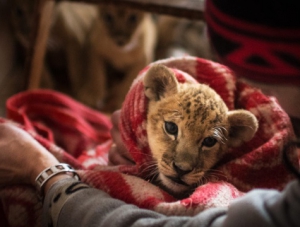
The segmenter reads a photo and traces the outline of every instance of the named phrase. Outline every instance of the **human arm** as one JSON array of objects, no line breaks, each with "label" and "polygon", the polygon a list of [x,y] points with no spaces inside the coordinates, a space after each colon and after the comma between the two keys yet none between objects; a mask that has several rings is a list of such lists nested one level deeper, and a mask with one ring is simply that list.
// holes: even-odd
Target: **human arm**
[{"label": "human arm", "polygon": [[[194,217],[183,217],[173,216],[169,217],[149,210],[139,208],[133,205],[129,205],[119,200],[113,198],[101,191],[87,187],[82,186],[82,188],[71,195],[67,196],[60,196],[61,201],[57,201],[55,204],[50,202],[59,195],[65,195],[64,191],[74,183],[61,181],[52,187],[46,197],[44,205],[44,214],[48,221],[56,215],[53,215],[59,209],[59,214],[54,221],[59,226],[71,226],[75,227],[80,226],[94,226],[135,227],[150,226],[154,227],[167,226],[190,226],[213,227],[248,227],[258,226],[267,227],[272,226],[281,227],[294,227],[299,226],[300,198],[300,184],[296,181],[290,184],[283,193],[273,190],[256,190],[249,193],[245,196],[233,202],[228,209],[224,208],[211,208],[201,213]],[[51,204],[52,216],[47,213]]]},{"label": "human arm", "polygon": [[[50,166],[54,165],[59,164],[59,161],[31,136],[31,135],[15,125],[11,123],[1,123],[0,126],[0,186],[16,184],[22,183],[34,185],[35,187],[35,179],[39,173]],[[48,181],[43,188],[42,193],[46,193],[51,185],[58,180],[66,178],[71,178],[71,176],[66,174],[62,174],[55,176]]]}]

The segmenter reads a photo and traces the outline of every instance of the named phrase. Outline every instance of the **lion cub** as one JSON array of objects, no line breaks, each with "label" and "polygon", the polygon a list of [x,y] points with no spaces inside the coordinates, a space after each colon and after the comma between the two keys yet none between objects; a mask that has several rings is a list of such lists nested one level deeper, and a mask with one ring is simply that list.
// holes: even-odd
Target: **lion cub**
[{"label": "lion cub", "polygon": [[120,6],[107,4],[99,6],[99,14],[92,27],[87,39],[85,60],[87,64],[85,68],[87,70],[84,74],[85,78],[79,91],[78,98],[89,105],[109,112],[121,107],[124,98],[133,80],[140,71],[153,60],[156,41],[156,26],[151,14],[137,10]]},{"label": "lion cub", "polygon": [[174,73],[169,69],[162,65],[154,65],[149,70],[145,76],[144,81],[145,94],[149,101],[147,117],[147,131],[149,144],[154,160],[157,164],[158,175],[157,180],[159,184],[173,195],[179,196],[193,189],[199,185],[208,171],[215,166],[230,146],[238,146],[252,138],[257,130],[258,126],[258,122],[255,116],[247,110],[237,110],[229,111],[226,105],[220,96],[212,89],[207,85],[196,83],[178,83]]}]

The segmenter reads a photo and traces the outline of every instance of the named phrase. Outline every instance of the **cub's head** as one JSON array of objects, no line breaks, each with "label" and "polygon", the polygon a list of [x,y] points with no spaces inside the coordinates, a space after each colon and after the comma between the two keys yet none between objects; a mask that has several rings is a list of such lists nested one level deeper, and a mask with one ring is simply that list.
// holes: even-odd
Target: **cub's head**
[{"label": "cub's head", "polygon": [[149,70],[145,76],[144,81],[145,94],[149,101],[147,117],[147,129],[148,139],[153,158],[157,165],[159,183],[168,191],[174,195],[178,195],[196,187],[200,184],[205,174],[218,162],[229,146],[238,146],[244,142],[250,140],[254,135],[258,127],[257,120],[253,114],[245,110],[239,110],[229,111],[226,105],[220,96],[212,89],[206,85],[193,83],[178,83],[174,73],[169,69],[162,65],[154,65]]},{"label": "cub's head", "polygon": [[106,29],[110,36],[115,42],[118,46],[124,46],[129,43],[140,23],[144,18],[145,13],[141,11],[129,8],[123,6],[119,6],[108,4],[100,5],[100,9],[99,13],[100,17],[103,21]]}]

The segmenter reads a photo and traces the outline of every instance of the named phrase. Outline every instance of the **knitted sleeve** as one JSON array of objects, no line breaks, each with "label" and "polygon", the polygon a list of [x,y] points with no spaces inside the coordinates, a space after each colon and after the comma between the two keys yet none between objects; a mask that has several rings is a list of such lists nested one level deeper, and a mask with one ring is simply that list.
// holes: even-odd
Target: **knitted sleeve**
[{"label": "knitted sleeve", "polygon": [[299,226],[300,200],[300,184],[296,182],[291,183],[283,193],[273,190],[256,190],[249,193],[245,196],[232,203],[228,210],[219,208],[209,209],[193,217],[166,216],[149,210],[141,209],[137,207],[112,198],[107,194],[99,190],[91,188],[81,182],[77,182],[72,179],[64,179],[53,185],[46,197],[43,206],[44,226],[63,226],[67,227],[92,226],[138,227],[147,226],[153,227],[166,226],[175,226],[229,227],[242,226],[246,227],[259,226]]}]

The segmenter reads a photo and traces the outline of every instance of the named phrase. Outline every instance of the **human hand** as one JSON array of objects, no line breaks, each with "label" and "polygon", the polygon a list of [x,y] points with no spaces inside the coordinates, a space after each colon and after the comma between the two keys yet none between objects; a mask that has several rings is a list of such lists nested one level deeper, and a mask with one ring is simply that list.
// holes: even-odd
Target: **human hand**
[{"label": "human hand", "polygon": [[120,114],[121,110],[118,110],[113,113],[111,118],[113,126],[111,130],[111,133],[114,143],[109,152],[108,159],[109,157],[109,165],[117,165],[124,164],[131,165],[135,164],[130,154],[127,150],[122,140],[119,130]]},{"label": "human hand", "polygon": [[41,145],[29,134],[25,131],[10,123],[2,123],[0,126],[0,186],[22,183],[35,184],[35,179],[41,171],[50,166],[58,164],[58,160]]}]

